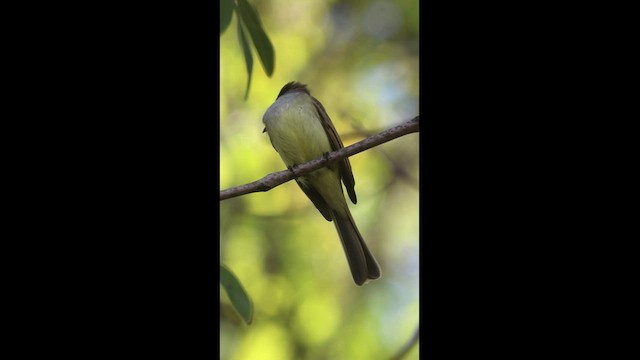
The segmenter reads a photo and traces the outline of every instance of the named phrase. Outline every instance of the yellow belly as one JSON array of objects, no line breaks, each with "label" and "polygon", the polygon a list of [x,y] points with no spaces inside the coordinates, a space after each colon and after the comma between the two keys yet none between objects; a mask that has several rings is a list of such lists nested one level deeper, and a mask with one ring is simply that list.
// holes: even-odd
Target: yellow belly
[{"label": "yellow belly", "polygon": [[318,114],[309,96],[305,94],[284,95],[268,109],[263,120],[265,124],[267,132],[274,147],[280,155],[286,165],[290,166],[303,163],[315,159],[320,158],[323,154],[332,150],[327,136]]}]

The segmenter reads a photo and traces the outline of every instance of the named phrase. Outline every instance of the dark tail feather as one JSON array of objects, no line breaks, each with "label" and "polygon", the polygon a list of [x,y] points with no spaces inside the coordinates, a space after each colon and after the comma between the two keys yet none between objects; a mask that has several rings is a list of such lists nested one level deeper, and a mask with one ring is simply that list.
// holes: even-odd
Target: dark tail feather
[{"label": "dark tail feather", "polygon": [[369,250],[357,228],[353,219],[349,213],[345,216],[338,215],[336,212],[332,212],[334,222],[346,255],[352,274],[354,280],[357,285],[363,285],[369,279],[377,279],[381,276],[381,272],[377,262]]}]

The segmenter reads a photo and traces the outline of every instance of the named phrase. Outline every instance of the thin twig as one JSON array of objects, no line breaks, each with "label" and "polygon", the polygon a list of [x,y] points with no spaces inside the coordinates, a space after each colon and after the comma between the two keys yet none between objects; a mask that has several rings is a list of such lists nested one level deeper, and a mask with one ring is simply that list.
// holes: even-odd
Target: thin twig
[{"label": "thin twig", "polygon": [[[389,166],[393,168],[395,174],[412,186],[419,191],[418,181],[408,172],[404,166],[400,165],[398,161],[394,161],[392,157],[385,151],[381,149],[376,149],[377,153],[378,153],[385,157],[388,161]],[[350,123],[350,126],[354,128],[357,134],[361,136],[370,136],[373,134],[360,125],[360,122],[356,122],[354,118]],[[391,180],[393,181],[388,184],[390,184],[395,180]]]},{"label": "thin twig", "polygon": [[336,151],[330,153],[326,156],[295,166],[293,170],[285,170],[269,174],[260,179],[250,183],[220,191],[220,201],[235,197],[255,192],[265,192],[281,184],[318,169],[331,163],[356,154],[399,137],[415,132],[419,132],[419,115],[412,119],[394,127],[381,132],[356,143]]},{"label": "thin twig", "polygon": [[391,360],[399,360],[403,359],[418,341],[419,337],[419,325],[415,330],[415,331],[411,339],[401,348],[399,352],[392,357]]}]

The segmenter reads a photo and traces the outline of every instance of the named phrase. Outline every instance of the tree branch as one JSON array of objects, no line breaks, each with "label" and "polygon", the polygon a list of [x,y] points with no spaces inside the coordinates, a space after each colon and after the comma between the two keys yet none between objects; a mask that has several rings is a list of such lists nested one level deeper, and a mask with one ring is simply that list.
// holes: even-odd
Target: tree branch
[{"label": "tree branch", "polygon": [[419,132],[419,115],[412,119],[396,126],[369,137],[349,146],[330,153],[324,157],[310,161],[306,163],[295,166],[293,170],[285,170],[269,174],[260,179],[250,183],[220,191],[220,201],[239,196],[255,192],[265,192],[281,184],[318,169],[331,163],[356,154],[394,139],[415,132]]}]

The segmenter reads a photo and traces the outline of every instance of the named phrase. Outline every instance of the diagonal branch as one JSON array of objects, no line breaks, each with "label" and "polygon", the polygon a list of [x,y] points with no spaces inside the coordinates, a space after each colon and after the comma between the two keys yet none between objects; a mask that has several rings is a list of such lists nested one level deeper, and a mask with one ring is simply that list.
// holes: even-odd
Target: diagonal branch
[{"label": "diagonal branch", "polygon": [[391,358],[391,360],[400,360],[404,358],[419,340],[419,326],[416,328],[412,337],[400,350],[400,351]]},{"label": "diagonal branch", "polygon": [[269,174],[260,179],[250,183],[220,191],[220,201],[235,197],[255,192],[265,192],[281,184],[318,169],[331,163],[356,154],[394,139],[415,132],[419,132],[419,115],[412,119],[394,127],[381,132],[356,143],[336,151],[332,152],[321,158],[310,161],[306,163],[295,166],[293,170],[285,170]]}]

